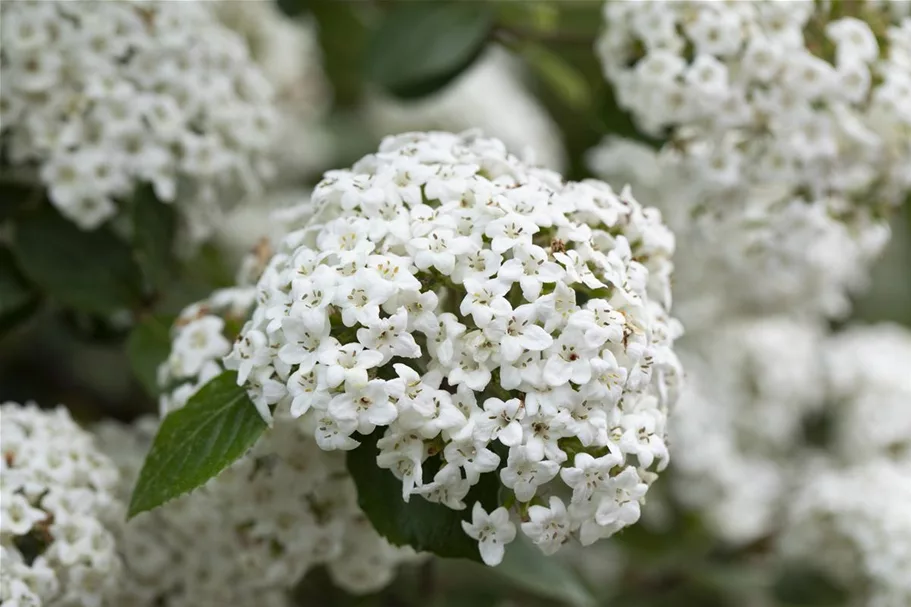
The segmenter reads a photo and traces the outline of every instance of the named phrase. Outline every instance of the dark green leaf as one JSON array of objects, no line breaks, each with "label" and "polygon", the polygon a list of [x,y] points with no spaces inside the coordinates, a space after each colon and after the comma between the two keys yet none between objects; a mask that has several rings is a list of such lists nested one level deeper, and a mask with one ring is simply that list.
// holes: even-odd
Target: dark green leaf
[{"label": "dark green leaf", "polygon": [[368,32],[363,20],[364,12],[371,8],[368,3],[352,2],[340,2],[336,0],[298,0],[304,3],[317,24],[317,38],[323,55],[323,68],[332,86],[334,104],[339,107],[348,108],[356,106],[361,97],[363,82],[362,66],[364,50],[367,43]]},{"label": "dark green leaf", "polygon": [[124,309],[132,309],[143,303],[141,272],[133,259],[129,246],[105,226],[91,231],[83,231],[50,208],[45,208],[26,216],[16,223],[13,250],[23,274],[50,296],[66,306],[82,311],[105,315]]},{"label": "dark green leaf", "polygon": [[566,562],[546,556],[524,536],[520,532],[514,542],[508,545],[503,561],[499,566],[493,569],[494,573],[508,579],[519,588],[537,596],[550,598],[575,607],[587,606],[596,604],[596,599],[582,581],[578,574],[569,567]]},{"label": "dark green leaf", "polygon": [[36,309],[40,296],[26,280],[16,266],[14,257],[7,248],[0,246],[0,335],[26,318]]},{"label": "dark green leaf", "polygon": [[772,594],[781,604],[805,607],[817,606],[822,607],[836,607],[848,604],[846,592],[835,584],[835,580],[829,578],[812,568],[796,563],[790,563],[788,567],[783,567],[774,583]]},{"label": "dark green leaf", "polygon": [[[394,545],[409,545],[419,551],[427,551],[445,557],[480,560],[477,542],[466,535],[460,521],[471,519],[470,507],[458,512],[443,505],[429,502],[415,494],[407,504],[402,498],[401,482],[388,470],[378,468],[376,462],[377,449],[376,443],[381,432],[377,431],[369,436],[361,437],[362,445],[347,454],[347,465],[357,487],[359,505],[378,532]],[[482,475],[479,483],[473,487],[464,501],[467,505],[479,500],[488,512],[497,506],[497,496],[499,481],[496,472]],[[431,465],[429,460],[423,465]]]},{"label": "dark green leaf", "polygon": [[151,186],[143,186],[137,190],[132,206],[134,248],[137,260],[152,288],[159,289],[170,279],[173,269],[173,258],[174,240],[177,227],[177,216],[173,205],[160,202],[155,195]]},{"label": "dark green leaf", "polygon": [[484,3],[442,2],[408,2],[398,5],[387,13],[379,27],[368,43],[365,68],[367,77],[395,96],[403,98],[413,98],[429,94],[443,87],[470,66],[486,47],[494,22],[492,13]]},{"label": "dark green leaf", "polygon": [[281,12],[288,17],[292,17],[292,18],[300,16],[307,13],[308,8],[308,2],[304,0],[276,0],[276,4]]},{"label": "dark green leaf", "polygon": [[237,385],[237,373],[226,371],[202,387],[188,402],[185,407],[171,413],[163,421],[145,461],[132,495],[128,514],[130,518],[142,512],[151,510],[179,496],[203,485],[246,453],[267,427],[243,387]]},{"label": "dark green leaf", "polygon": [[174,320],[174,316],[150,316],[135,326],[130,334],[126,345],[128,357],[135,376],[140,382],[150,396],[156,397],[159,393],[157,382],[157,370],[160,364],[166,360],[170,352],[170,328]]}]

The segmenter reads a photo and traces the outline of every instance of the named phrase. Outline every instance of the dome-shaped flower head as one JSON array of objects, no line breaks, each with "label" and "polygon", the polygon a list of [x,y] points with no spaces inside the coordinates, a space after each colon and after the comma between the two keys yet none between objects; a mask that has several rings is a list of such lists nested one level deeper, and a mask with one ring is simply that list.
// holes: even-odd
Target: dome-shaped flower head
[{"label": "dome-shaped flower head", "polygon": [[[565,183],[558,174],[526,165],[507,153],[502,143],[476,134],[410,133],[385,139],[377,153],[364,157],[349,170],[330,171],[314,189],[312,225],[288,235],[258,281],[255,309],[225,362],[247,389],[265,420],[277,424],[298,423],[310,428],[323,450],[355,450],[364,436],[379,432],[377,464],[401,478],[403,499],[427,499],[455,509],[474,508],[465,498],[483,475],[494,475],[516,495],[516,510],[540,502],[557,508],[552,483],[592,484],[552,518],[537,509],[533,538],[549,554],[574,535],[587,544],[636,521],[645,489],[669,460],[664,439],[667,409],[675,397],[679,366],[670,347],[680,328],[668,315],[673,238],[654,209],[643,208],[626,189],[618,194],[601,181]],[[553,538],[547,522],[559,518],[561,537]],[[589,475],[592,457],[605,464]]]}]

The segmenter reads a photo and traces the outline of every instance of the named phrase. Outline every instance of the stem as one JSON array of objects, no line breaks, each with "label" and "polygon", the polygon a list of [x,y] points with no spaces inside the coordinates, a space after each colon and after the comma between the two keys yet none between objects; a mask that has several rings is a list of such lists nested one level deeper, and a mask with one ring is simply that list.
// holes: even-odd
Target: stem
[{"label": "stem", "polygon": [[501,43],[508,48],[515,49],[518,44],[529,41],[550,44],[579,45],[590,46],[594,44],[594,38],[590,36],[568,31],[543,31],[521,26],[497,24],[491,34],[492,39]]}]

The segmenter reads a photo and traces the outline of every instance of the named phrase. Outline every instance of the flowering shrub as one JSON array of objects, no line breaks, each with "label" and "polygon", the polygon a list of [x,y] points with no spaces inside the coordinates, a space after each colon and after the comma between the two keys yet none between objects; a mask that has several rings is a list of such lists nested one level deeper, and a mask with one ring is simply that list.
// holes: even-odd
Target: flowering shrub
[{"label": "flowering shrub", "polygon": [[[654,211],[642,208],[626,190],[619,196],[600,182],[564,183],[552,172],[523,166],[496,141],[469,134],[428,133],[392,137],[348,171],[330,171],[313,192],[317,223],[289,235],[257,284],[257,304],[225,364],[236,371],[264,420],[309,425],[319,446],[328,451],[355,449],[361,436],[381,431],[376,462],[401,480],[403,500],[418,496],[454,509],[472,508],[472,522],[464,530],[478,540],[485,563],[497,564],[516,533],[502,504],[489,514],[470,493],[483,474],[496,473],[530,521],[521,528],[546,553],[554,552],[576,532],[586,545],[636,521],[647,487],[667,462],[664,434],[669,391],[679,370],[670,347],[676,331],[667,314],[672,238]],[[532,501],[557,476],[575,491],[568,509],[557,495],[545,507]]]},{"label": "flowering shrub", "polygon": [[[911,193],[911,5],[905,1],[598,2],[382,2],[89,0],[1,0],[0,13],[0,404],[0,603],[4,607],[236,607],[475,605],[604,605],[908,607],[911,534],[908,518],[911,347],[907,263],[911,225],[904,224]],[[30,400],[68,406],[41,409]]]}]

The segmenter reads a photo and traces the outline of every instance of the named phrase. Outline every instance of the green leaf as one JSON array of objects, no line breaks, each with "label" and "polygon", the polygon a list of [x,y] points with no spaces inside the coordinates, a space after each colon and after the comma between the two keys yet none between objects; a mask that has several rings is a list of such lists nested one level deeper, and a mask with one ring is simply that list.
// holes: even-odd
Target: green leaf
[{"label": "green leaf", "polygon": [[237,386],[237,373],[226,371],[202,387],[188,402],[186,406],[171,413],[163,421],[145,461],[132,495],[128,513],[129,518],[162,505],[168,501],[203,485],[246,453],[267,427],[242,386]]},{"label": "green leaf", "polygon": [[575,607],[582,607],[596,604],[596,599],[575,571],[570,568],[566,562],[546,556],[524,536],[520,532],[514,542],[508,545],[502,564],[492,569],[494,573],[511,581],[515,586],[536,596],[550,598]]},{"label": "green leaf", "polygon": [[0,246],[0,335],[24,320],[35,310],[39,301],[39,295],[21,274],[15,263],[13,255],[6,247]]},{"label": "green leaf", "polygon": [[383,21],[368,43],[365,68],[368,79],[381,86],[390,93],[401,98],[414,98],[429,94],[443,87],[470,66],[485,48],[494,24],[493,14],[485,4],[456,2],[406,2],[396,6],[385,15]]},{"label": "green leaf", "polygon": [[24,274],[50,296],[65,305],[81,311],[106,315],[124,309],[133,309],[142,304],[143,298],[141,273],[132,256],[130,247],[105,226],[91,231],[83,231],[48,206],[37,212],[26,216],[16,223],[13,248],[19,266]]},{"label": "green leaf", "polygon": [[279,9],[285,16],[293,18],[306,14],[308,10],[308,3],[304,0],[275,0],[276,4]]},{"label": "green leaf", "polygon": [[[407,504],[402,498],[402,484],[389,470],[378,468],[376,462],[377,450],[376,443],[382,431],[376,431],[370,435],[360,438],[362,445],[347,454],[347,465],[357,487],[359,505],[379,534],[396,546],[409,545],[419,551],[427,551],[444,557],[480,560],[477,542],[466,535],[461,525],[462,520],[470,520],[470,507],[458,512],[443,505],[429,502],[414,494]],[[488,512],[497,506],[497,497],[499,481],[496,473],[482,474],[479,483],[473,487],[464,500],[467,505],[479,500]],[[432,467],[433,459],[424,463],[425,468]]]},{"label": "green leaf", "polygon": [[136,258],[152,288],[159,289],[171,278],[174,267],[173,251],[175,235],[177,228],[177,214],[172,204],[165,204],[158,200],[152,187],[147,185],[139,188],[136,193],[132,205],[132,215],[134,246]]},{"label": "green leaf", "polygon": [[168,315],[158,315],[148,317],[136,325],[131,332],[126,345],[127,354],[134,374],[150,396],[157,397],[159,393],[157,382],[157,369],[167,358],[170,352],[171,343],[170,338],[170,329],[175,317]]},{"label": "green leaf", "polygon": [[848,604],[847,595],[844,589],[836,585],[834,580],[828,577],[811,567],[797,563],[788,563],[786,567],[782,567],[772,588],[772,595],[782,604],[791,606],[810,607],[836,607]]},{"label": "green leaf", "polygon": [[351,2],[340,2],[336,0],[297,0],[305,4],[317,25],[317,39],[322,53],[324,70],[333,90],[333,102],[337,107],[352,108],[357,106],[362,94],[363,84],[363,57],[368,38],[368,31],[363,20],[365,11],[369,12],[372,7],[367,3]]}]

